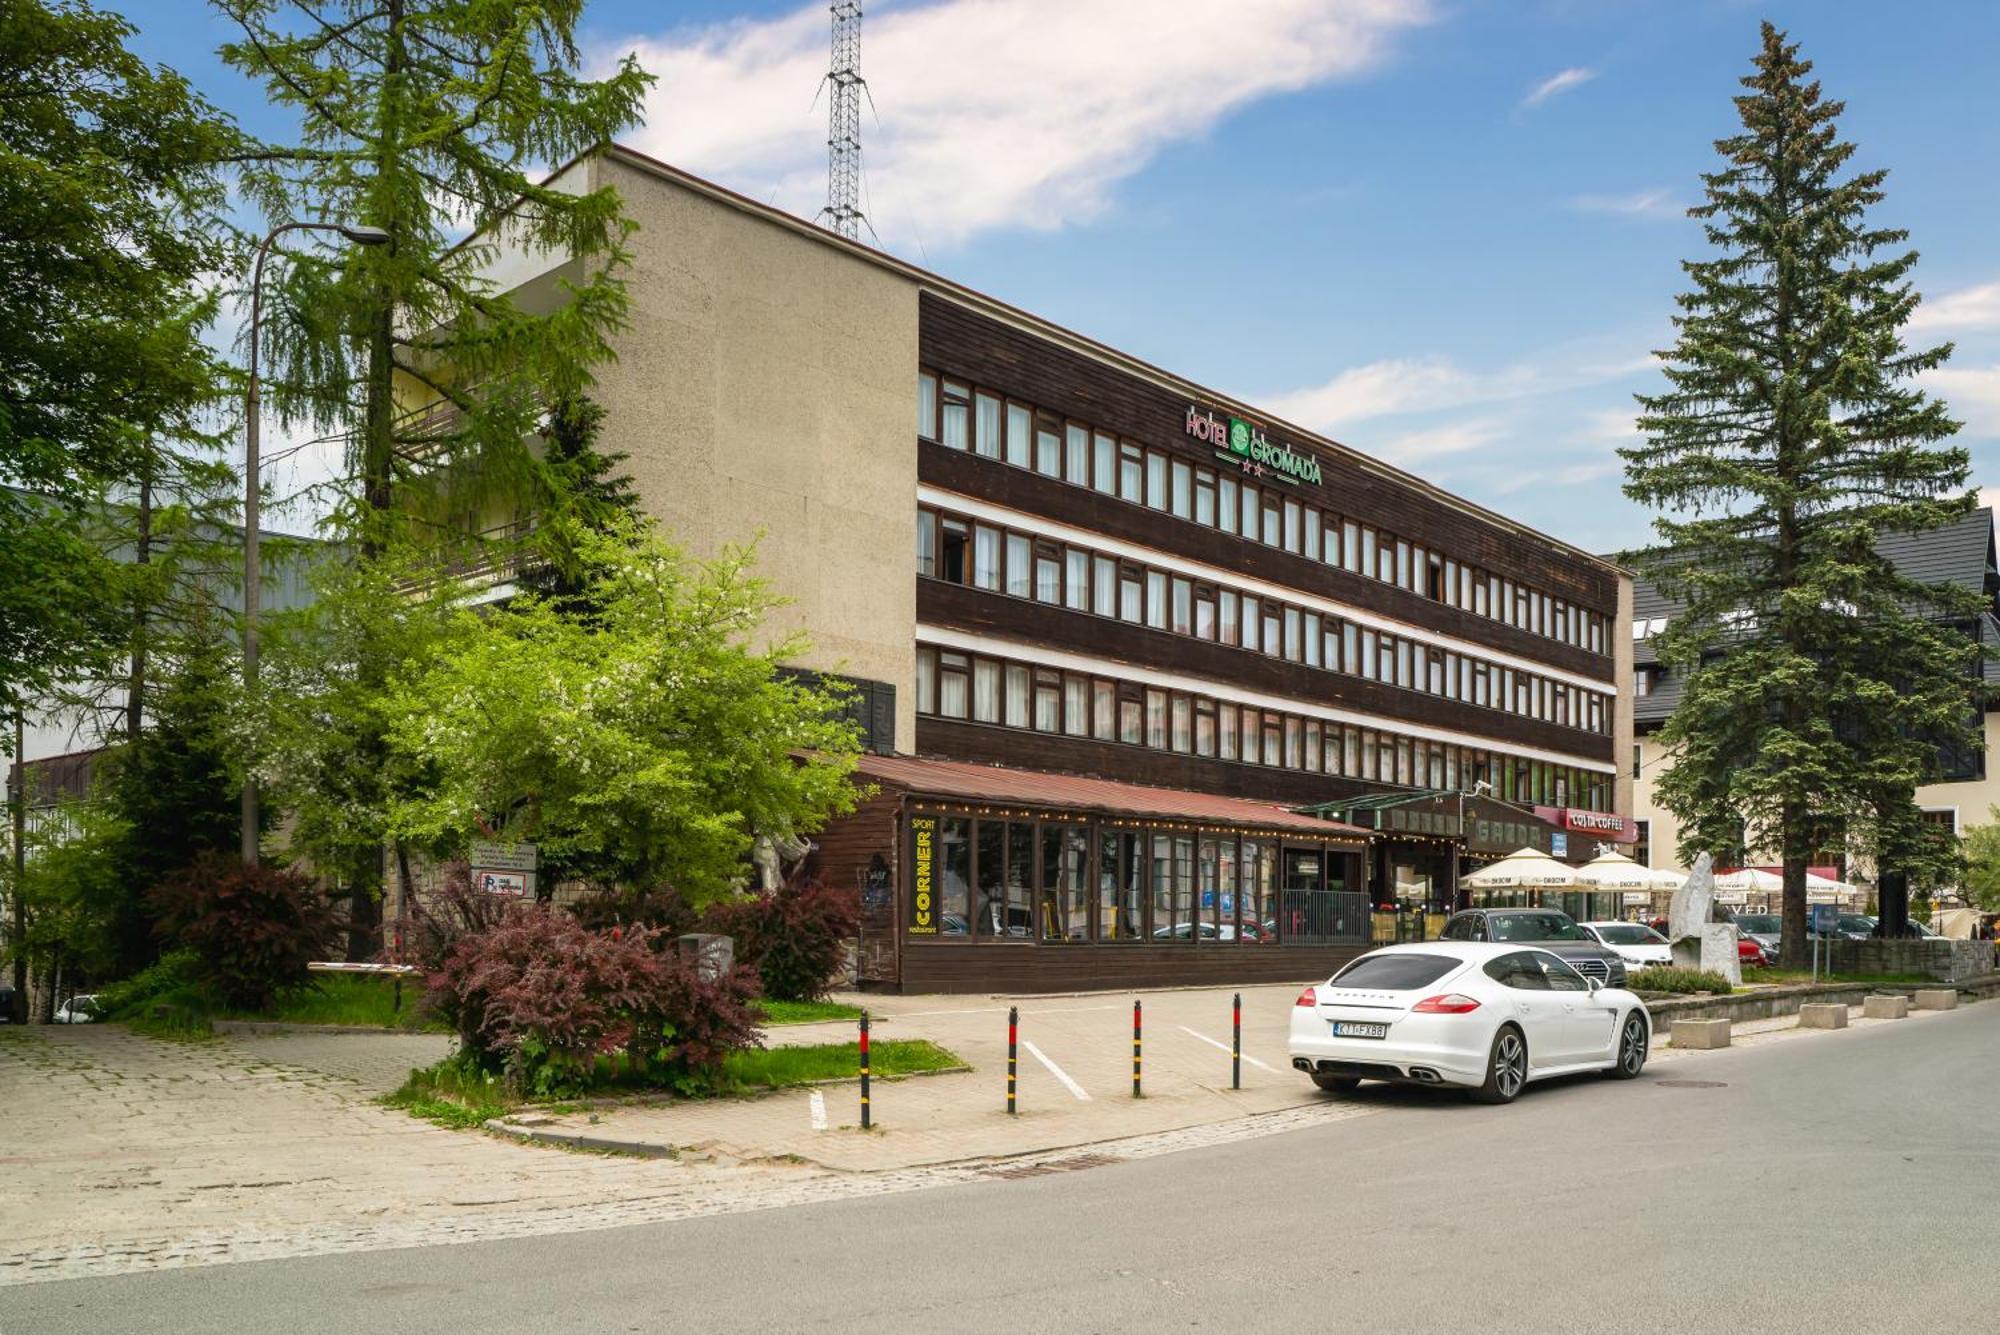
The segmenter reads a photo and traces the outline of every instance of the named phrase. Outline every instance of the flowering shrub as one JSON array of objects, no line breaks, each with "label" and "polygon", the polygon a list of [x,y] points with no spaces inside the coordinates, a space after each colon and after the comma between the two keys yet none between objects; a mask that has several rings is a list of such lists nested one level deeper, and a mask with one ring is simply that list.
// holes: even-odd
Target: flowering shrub
[{"label": "flowering shrub", "polygon": [[186,868],[170,876],[146,893],[156,915],[158,932],[169,944],[193,952],[193,977],[229,1007],[255,1011],[267,1008],[278,994],[309,983],[308,963],[326,956],[345,924],[327,894],[309,876],[270,866],[247,867],[234,859],[205,852]]},{"label": "flowering shrub", "polygon": [[711,1075],[729,1051],[755,1043],[755,1029],[747,1004],[754,987],[747,971],[737,969],[711,981],[700,977],[694,961],[664,950],[660,934],[643,928],[593,931],[568,913],[533,903],[508,902],[490,925],[461,935],[426,979],[427,1001],[456,1028],[465,1054],[488,1069],[501,1069],[515,1090],[544,1096],[581,1090],[602,1077],[637,1074],[652,1083],[694,1083]]},{"label": "flowering shrub", "polygon": [[382,957],[385,962],[414,966],[429,976],[437,971],[460,939],[496,925],[513,900],[473,888],[470,864],[461,860],[442,863],[440,884],[432,893],[408,895],[404,911],[388,927]]},{"label": "flowering shrub", "polygon": [[704,924],[708,930],[734,936],[737,960],[757,970],[764,996],[775,1000],[802,1001],[823,998],[840,962],[845,943],[857,933],[859,922],[858,896],[853,891],[841,891],[814,879],[781,887],[773,894],[728,901],[711,907]]}]

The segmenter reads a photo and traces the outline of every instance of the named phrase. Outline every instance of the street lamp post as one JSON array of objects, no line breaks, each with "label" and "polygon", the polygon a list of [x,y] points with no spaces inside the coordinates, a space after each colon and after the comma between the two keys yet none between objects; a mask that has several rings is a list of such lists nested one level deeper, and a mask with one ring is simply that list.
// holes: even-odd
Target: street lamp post
[{"label": "street lamp post", "polygon": [[[277,238],[287,232],[313,230],[336,232],[354,245],[372,247],[389,243],[390,233],[378,228],[323,222],[292,222],[275,227],[263,239],[256,254],[251,291],[248,370],[245,407],[244,522],[243,670],[246,695],[254,696],[258,670],[258,620],[261,589],[259,504],[260,500],[259,451],[260,440],[259,379],[261,288],[266,261]],[[242,802],[241,859],[246,866],[257,866],[259,855],[259,806],[253,766],[246,765]]]}]

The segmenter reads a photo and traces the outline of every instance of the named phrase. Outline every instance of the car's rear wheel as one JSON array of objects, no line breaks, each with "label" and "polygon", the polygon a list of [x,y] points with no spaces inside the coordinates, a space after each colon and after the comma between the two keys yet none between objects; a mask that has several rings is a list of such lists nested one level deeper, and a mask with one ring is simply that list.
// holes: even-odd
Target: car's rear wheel
[{"label": "car's rear wheel", "polygon": [[1311,1077],[1313,1082],[1320,1090],[1338,1094],[1349,1094],[1357,1090],[1362,1081],[1355,1077],[1315,1074]]},{"label": "car's rear wheel", "polygon": [[1613,1079],[1634,1079],[1641,1073],[1649,1053],[1649,1031],[1645,1018],[1635,1011],[1626,1020],[1621,1032],[1617,1063],[1606,1071]]},{"label": "car's rear wheel", "polygon": [[1511,1024],[1502,1026],[1496,1035],[1490,1053],[1486,1078],[1482,1085],[1467,1092],[1473,1101],[1488,1104],[1512,1103],[1526,1083],[1528,1060],[1525,1039],[1520,1030]]}]

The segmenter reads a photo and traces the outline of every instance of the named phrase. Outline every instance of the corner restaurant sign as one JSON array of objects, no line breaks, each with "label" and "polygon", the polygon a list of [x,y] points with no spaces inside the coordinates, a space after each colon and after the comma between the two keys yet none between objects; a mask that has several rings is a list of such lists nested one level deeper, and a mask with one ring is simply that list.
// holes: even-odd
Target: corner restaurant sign
[{"label": "corner restaurant sign", "polygon": [[1280,481],[1320,484],[1322,480],[1320,465],[1316,458],[1267,441],[1262,429],[1238,417],[1223,418],[1190,404],[1187,410],[1186,431],[1188,435],[1213,447],[1217,456],[1235,461],[1248,473],[1257,476],[1271,476]]}]

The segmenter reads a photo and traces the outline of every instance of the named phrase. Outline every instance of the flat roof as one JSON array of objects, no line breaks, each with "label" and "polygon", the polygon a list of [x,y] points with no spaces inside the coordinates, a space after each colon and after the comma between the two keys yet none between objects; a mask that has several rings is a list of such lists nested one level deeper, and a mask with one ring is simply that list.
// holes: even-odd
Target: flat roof
[{"label": "flat roof", "polygon": [[666,179],[814,241],[902,275],[949,296],[1029,328],[1041,336],[1195,398],[1277,426],[1311,444],[1500,529],[1540,542],[1628,579],[1631,573],[1615,562],[1520,523],[1359,450],[1191,380],[888,253],[830,231],[783,210],[748,197],[623,144],[612,143],[608,155],[629,166]]},{"label": "flat roof", "polygon": [[1350,824],[1301,814],[1275,803],[1101,779],[958,761],[905,756],[864,755],[857,764],[856,777],[918,795],[972,802],[990,802],[1084,811],[1104,816],[1172,820],[1291,833],[1340,840],[1367,840],[1373,832]]}]

